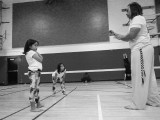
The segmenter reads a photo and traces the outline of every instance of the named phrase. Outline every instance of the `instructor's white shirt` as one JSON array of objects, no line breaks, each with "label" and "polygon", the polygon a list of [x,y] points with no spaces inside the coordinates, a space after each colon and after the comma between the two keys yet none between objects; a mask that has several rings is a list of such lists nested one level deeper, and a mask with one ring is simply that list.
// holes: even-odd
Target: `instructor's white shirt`
[{"label": "instructor's white shirt", "polygon": [[145,18],[143,16],[139,15],[137,16],[136,16],[132,19],[130,23],[129,30],[134,27],[140,28],[140,30],[136,38],[132,40],[129,41],[129,46],[130,44],[131,51],[133,51],[137,49],[139,49],[149,44],[151,44],[150,39],[150,35],[149,35],[147,27]]}]

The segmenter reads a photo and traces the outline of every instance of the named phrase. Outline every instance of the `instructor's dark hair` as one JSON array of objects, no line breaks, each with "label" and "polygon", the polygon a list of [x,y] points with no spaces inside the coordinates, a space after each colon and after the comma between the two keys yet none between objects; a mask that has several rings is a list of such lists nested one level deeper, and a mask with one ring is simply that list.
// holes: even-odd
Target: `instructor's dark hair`
[{"label": "instructor's dark hair", "polygon": [[131,18],[132,20],[135,16],[139,15],[143,15],[143,11],[141,5],[140,6],[137,2],[133,2],[128,5],[130,7],[131,13]]}]

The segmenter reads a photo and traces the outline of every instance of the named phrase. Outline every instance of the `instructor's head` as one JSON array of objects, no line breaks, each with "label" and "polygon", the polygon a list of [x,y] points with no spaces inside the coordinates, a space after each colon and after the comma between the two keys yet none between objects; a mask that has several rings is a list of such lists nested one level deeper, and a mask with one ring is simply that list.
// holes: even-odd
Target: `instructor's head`
[{"label": "instructor's head", "polygon": [[135,16],[139,15],[143,15],[143,13],[141,5],[140,6],[137,2],[133,2],[129,4],[128,7],[127,12],[127,16],[129,19],[133,19]]}]

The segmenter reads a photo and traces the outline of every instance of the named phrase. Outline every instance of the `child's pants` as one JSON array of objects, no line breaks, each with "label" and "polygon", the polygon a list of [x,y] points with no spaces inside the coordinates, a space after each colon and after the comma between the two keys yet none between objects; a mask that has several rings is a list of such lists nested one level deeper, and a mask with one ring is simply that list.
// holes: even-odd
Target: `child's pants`
[{"label": "child's pants", "polygon": [[38,100],[39,98],[39,91],[40,77],[40,71],[36,71],[32,72],[34,71],[29,71],[28,74],[30,81],[31,79],[30,90],[30,97],[29,98],[30,102],[35,102],[37,98]]},{"label": "child's pants", "polygon": [[65,82],[62,77],[61,79],[54,76],[52,76],[53,88],[52,87],[54,93],[55,91],[55,86],[57,82],[57,80],[59,80],[61,87],[62,92],[65,92]]}]

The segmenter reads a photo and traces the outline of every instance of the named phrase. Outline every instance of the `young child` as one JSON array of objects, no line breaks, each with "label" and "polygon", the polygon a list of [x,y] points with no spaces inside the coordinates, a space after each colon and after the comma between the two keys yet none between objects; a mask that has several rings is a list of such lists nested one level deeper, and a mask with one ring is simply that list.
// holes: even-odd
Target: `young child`
[{"label": "young child", "polygon": [[86,83],[91,82],[91,78],[89,74],[86,72],[83,74],[83,77],[81,79],[82,82]]},{"label": "young child", "polygon": [[124,55],[123,53],[123,58],[125,70],[125,73],[124,80],[131,80],[131,66],[126,53]]},{"label": "young child", "polygon": [[59,63],[57,66],[57,68],[52,74],[53,88],[52,86],[53,94],[54,96],[56,92],[55,90],[55,86],[57,82],[58,79],[59,81],[61,86],[62,92],[65,96],[66,95],[65,90],[65,79],[66,69],[63,63]]},{"label": "young child", "polygon": [[42,110],[38,109],[44,106],[42,105],[41,105],[39,100],[40,98],[38,94],[39,94],[39,90],[40,76],[42,68],[42,63],[43,59],[42,55],[41,55],[37,52],[37,48],[39,44],[39,42],[35,40],[31,39],[30,39],[28,40],[27,40],[25,44],[24,51],[23,53],[25,54],[26,60],[29,66],[28,67],[28,76],[31,81],[30,88],[30,97],[29,97],[31,108],[31,112],[38,112]]}]

